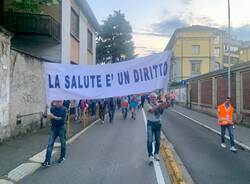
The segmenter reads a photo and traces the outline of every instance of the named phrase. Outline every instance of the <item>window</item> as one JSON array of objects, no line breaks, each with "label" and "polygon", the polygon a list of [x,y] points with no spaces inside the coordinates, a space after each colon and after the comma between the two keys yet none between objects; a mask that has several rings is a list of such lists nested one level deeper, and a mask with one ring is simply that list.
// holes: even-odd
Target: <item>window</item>
[{"label": "window", "polygon": [[200,74],[200,71],[201,61],[191,61],[191,74]]},{"label": "window", "polygon": [[71,34],[78,39],[79,39],[79,17],[76,12],[72,9],[71,10]]},{"label": "window", "polygon": [[71,61],[76,62],[74,63],[79,63],[79,41],[73,36],[72,35],[70,39],[71,43],[70,47],[71,57]]},{"label": "window", "polygon": [[220,40],[220,36],[218,35],[216,36],[215,36],[214,40],[214,44],[219,44]]},{"label": "window", "polygon": [[88,47],[88,49],[92,54],[93,50],[93,35],[91,31],[89,29],[88,31],[88,45],[87,43]]},{"label": "window", "polygon": [[196,55],[200,54],[200,45],[192,45],[192,54]]},{"label": "window", "polygon": [[217,46],[214,50],[214,56],[219,57],[220,57],[220,48],[218,47]]}]

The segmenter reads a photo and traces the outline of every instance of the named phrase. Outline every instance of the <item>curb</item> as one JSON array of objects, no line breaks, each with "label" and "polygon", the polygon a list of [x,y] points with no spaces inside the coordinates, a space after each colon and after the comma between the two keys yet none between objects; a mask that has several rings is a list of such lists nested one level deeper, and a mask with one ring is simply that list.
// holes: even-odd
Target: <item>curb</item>
[{"label": "curb", "polygon": [[[8,171],[7,178],[3,179],[0,179],[0,184],[11,184],[15,183],[19,181],[25,177],[33,173],[40,168],[41,168],[41,162],[42,162],[44,158],[46,153],[46,149],[44,149],[44,150],[40,152],[28,159],[28,162],[23,163],[9,172]],[[66,144],[70,144],[80,136],[86,131],[93,126],[99,121],[99,119],[93,122],[93,123],[76,134],[66,141]],[[55,153],[58,151],[58,149],[57,151],[55,146],[55,151],[52,152]]]},{"label": "curb", "polygon": [[[222,134],[218,131],[206,125],[205,125],[198,121],[193,119],[186,115],[175,110],[172,109],[170,110],[190,120],[203,127],[219,135],[220,135]],[[236,144],[243,149],[248,150],[246,151],[250,151],[250,147],[244,144],[237,140],[234,141],[235,143]],[[225,138],[228,140],[230,140],[229,136],[225,135]]]},{"label": "curb", "polygon": [[187,171],[179,158],[176,157],[178,157],[171,144],[164,135],[162,131],[161,134],[161,145],[160,150],[162,158],[163,156],[164,163],[169,173],[169,175],[173,184],[192,184],[194,183],[191,177]]}]

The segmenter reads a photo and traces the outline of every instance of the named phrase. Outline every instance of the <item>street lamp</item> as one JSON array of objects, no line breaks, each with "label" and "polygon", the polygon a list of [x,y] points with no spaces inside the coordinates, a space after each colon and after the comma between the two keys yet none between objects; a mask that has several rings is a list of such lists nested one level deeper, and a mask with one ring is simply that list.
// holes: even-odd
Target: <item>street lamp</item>
[{"label": "street lamp", "polygon": [[230,0],[228,0],[228,97],[232,98],[231,97],[231,45],[230,47],[231,43],[230,43],[231,41],[231,33],[230,18]]}]

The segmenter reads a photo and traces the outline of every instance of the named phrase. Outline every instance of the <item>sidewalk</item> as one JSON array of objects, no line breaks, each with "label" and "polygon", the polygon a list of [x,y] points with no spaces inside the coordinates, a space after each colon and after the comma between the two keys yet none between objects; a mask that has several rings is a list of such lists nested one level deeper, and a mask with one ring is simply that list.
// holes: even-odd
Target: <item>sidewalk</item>
[{"label": "sidewalk", "polygon": [[[220,126],[217,125],[217,118],[195,111],[179,106],[176,105],[175,107],[171,109],[173,111],[185,116],[189,117],[189,118],[194,120],[198,122],[195,123],[200,123],[208,128],[213,131],[213,130],[219,132],[220,134]],[[238,125],[235,125],[235,142],[242,147],[250,151],[250,128],[243,127]]]},{"label": "sidewalk", "polygon": [[[46,148],[48,141],[50,132],[50,128],[47,125],[46,128],[40,129],[39,129],[31,133],[14,138],[0,144],[0,177],[1,177],[8,174],[8,172],[25,162],[31,157]],[[71,125],[70,136],[66,138],[68,139],[83,129],[83,124],[78,121],[71,121]],[[89,119],[89,124],[95,120],[95,117],[91,117],[91,119]],[[59,141],[59,139],[56,140]]]}]

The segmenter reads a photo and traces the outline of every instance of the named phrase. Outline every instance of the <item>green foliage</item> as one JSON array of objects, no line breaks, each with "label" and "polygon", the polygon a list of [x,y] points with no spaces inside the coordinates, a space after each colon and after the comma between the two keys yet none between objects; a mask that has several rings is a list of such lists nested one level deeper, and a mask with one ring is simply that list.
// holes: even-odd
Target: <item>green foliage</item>
[{"label": "green foliage", "polygon": [[134,44],[132,40],[132,28],[129,22],[125,19],[125,15],[123,14],[119,11],[114,11],[114,15],[109,15],[108,19],[103,21],[103,25],[101,25],[101,30],[97,38],[97,63],[113,63],[118,62],[129,59],[134,58]]},{"label": "green foliage", "polygon": [[13,4],[13,5],[14,10],[25,12],[27,12],[34,13],[39,11],[39,5],[45,5],[52,4],[53,2],[53,0],[15,0]]}]

